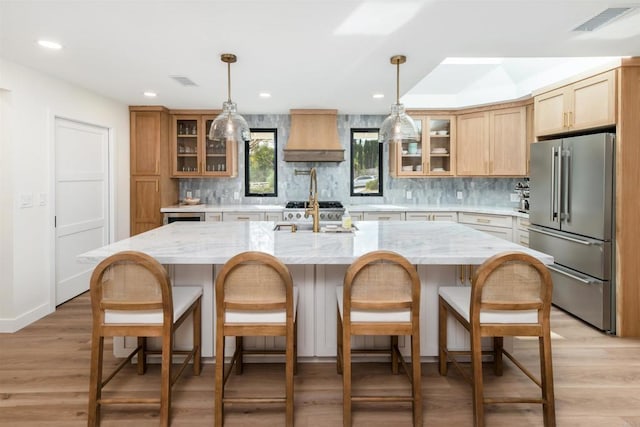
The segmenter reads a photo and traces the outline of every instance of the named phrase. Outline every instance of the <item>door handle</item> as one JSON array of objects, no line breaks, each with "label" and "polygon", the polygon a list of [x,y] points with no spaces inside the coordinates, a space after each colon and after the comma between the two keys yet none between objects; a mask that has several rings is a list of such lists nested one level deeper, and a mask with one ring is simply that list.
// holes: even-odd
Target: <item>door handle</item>
[{"label": "door handle", "polygon": [[564,157],[566,161],[566,166],[564,170],[564,176],[561,177],[564,189],[563,193],[561,219],[567,222],[570,222],[570,208],[569,199],[571,188],[570,182],[571,166],[571,149],[569,148],[563,152],[560,161],[562,162]]},{"label": "door handle", "polygon": [[601,246],[602,244],[570,237],[549,232],[533,227],[529,227],[529,231],[531,231],[550,236],[558,238],[587,246]]},{"label": "door handle", "polygon": [[562,219],[562,213],[561,215],[562,207],[561,205],[562,201],[562,188],[563,178],[562,155],[562,149],[560,146],[556,152],[558,171],[557,169],[556,181],[554,182],[555,188],[556,199],[555,203],[556,209],[555,215],[560,223]]},{"label": "door handle", "polygon": [[556,148],[551,146],[551,189],[550,212],[550,221],[554,223],[557,213],[555,208],[556,194]]},{"label": "door handle", "polygon": [[582,278],[573,274],[567,272],[563,270],[561,270],[551,265],[547,265],[548,269],[555,272],[566,276],[579,281],[586,284],[590,284],[595,283],[594,281]]}]

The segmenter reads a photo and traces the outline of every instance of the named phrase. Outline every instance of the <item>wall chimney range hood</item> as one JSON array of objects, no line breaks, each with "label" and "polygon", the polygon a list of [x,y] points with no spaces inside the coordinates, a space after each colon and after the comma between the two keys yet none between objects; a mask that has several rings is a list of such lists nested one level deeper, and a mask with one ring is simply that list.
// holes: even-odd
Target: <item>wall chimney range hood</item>
[{"label": "wall chimney range hood", "polygon": [[339,142],[337,126],[337,110],[327,109],[290,109],[291,123],[289,138],[284,151],[284,160],[290,162],[339,162],[344,161],[344,149]]}]

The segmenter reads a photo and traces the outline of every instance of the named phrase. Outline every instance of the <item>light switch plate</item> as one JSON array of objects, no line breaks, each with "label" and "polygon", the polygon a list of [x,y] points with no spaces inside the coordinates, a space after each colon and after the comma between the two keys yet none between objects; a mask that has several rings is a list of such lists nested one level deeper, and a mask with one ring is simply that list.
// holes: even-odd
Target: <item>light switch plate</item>
[{"label": "light switch plate", "polygon": [[240,199],[239,194],[239,192],[234,192],[233,195],[234,200],[238,200]]},{"label": "light switch plate", "polygon": [[47,193],[39,193],[39,205],[42,206],[46,206],[47,204]]},{"label": "light switch plate", "polygon": [[412,192],[410,191],[406,191],[406,199],[408,200],[412,199]]},{"label": "light switch plate", "polygon": [[20,208],[28,208],[33,206],[33,193],[21,193],[20,196]]},{"label": "light switch plate", "polygon": [[457,191],[457,194],[456,195],[457,199],[462,200],[463,198],[463,192],[461,191]]}]

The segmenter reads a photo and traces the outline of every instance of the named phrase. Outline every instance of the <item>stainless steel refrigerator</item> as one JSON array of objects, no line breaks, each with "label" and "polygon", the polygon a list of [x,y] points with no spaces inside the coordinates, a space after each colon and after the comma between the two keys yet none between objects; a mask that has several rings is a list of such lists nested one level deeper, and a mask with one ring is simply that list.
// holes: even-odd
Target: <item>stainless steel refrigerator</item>
[{"label": "stainless steel refrigerator", "polygon": [[530,247],[553,256],[555,261],[550,267],[553,279],[553,304],[602,330],[615,332],[615,280],[614,243],[615,230],[614,153],[615,135],[611,133],[600,133],[539,142],[531,144],[530,161]]}]

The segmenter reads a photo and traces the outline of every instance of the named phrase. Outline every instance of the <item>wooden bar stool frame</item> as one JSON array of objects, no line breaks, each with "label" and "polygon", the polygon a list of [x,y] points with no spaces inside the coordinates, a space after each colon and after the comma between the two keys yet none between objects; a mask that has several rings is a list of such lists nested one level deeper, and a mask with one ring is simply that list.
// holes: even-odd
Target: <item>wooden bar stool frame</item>
[{"label": "wooden bar stool frame", "polygon": [[[367,253],[352,263],[345,274],[342,299],[343,303],[342,316],[338,305],[337,316],[337,371],[343,375],[343,426],[352,426],[352,402],[412,402],[413,426],[422,426],[421,360],[420,355],[420,280],[415,267],[405,258],[396,252],[380,250]],[[402,366],[411,384],[411,396],[403,395],[370,395],[352,396],[351,362],[353,353],[370,354],[379,352],[390,353],[392,373],[398,374],[398,363]],[[395,283],[398,287],[409,286],[409,297],[384,301],[377,298],[351,298],[355,286],[367,286],[366,280],[359,282],[359,275],[376,264],[384,264],[399,267],[407,274],[405,283]],[[352,322],[352,309],[383,313],[387,310],[409,310],[410,321],[386,321],[380,322],[370,321]],[[391,337],[390,350],[352,350],[351,337],[355,335],[387,335]],[[411,340],[411,370],[407,365],[398,347],[398,339],[400,335],[409,336]]]},{"label": "wooden bar stool frame", "polygon": [[[506,252],[492,257],[483,263],[474,274],[470,294],[468,319],[448,303],[443,297],[439,295],[439,371],[442,376],[447,376],[447,362],[451,361],[461,374],[472,386],[474,426],[479,427],[484,426],[484,404],[507,403],[531,403],[543,405],[543,417],[545,427],[552,427],[556,425],[551,348],[550,325],[550,313],[552,290],[552,280],[549,272],[545,265],[533,256],[520,252]],[[482,354],[493,355],[495,375],[501,376],[503,372],[503,354],[541,389],[541,398],[484,397],[482,370]],[[538,272],[540,281],[538,297],[525,299],[522,295],[529,291],[520,290],[521,295],[506,299],[483,297],[484,286],[492,279],[492,275],[508,263],[520,263],[533,267]],[[503,347],[503,336],[538,336],[540,364],[540,380]],[[480,313],[485,310],[498,310],[508,312],[531,310],[537,310],[537,323],[480,323]],[[471,351],[452,351],[447,349],[447,319],[449,313],[469,331],[471,339]],[[471,377],[455,358],[460,355],[471,355]],[[493,337],[493,350],[482,352],[481,341],[483,337]]]},{"label": "wooden bar stool frame", "polygon": [[[294,426],[294,375],[297,369],[297,324],[294,305],[294,290],[292,277],[288,268],[277,258],[269,254],[256,251],[249,251],[238,254],[227,261],[216,278],[216,355],[215,378],[215,426],[224,425],[224,403],[257,403],[262,404],[285,403],[285,422],[287,427]],[[265,354],[284,353],[280,351],[248,351],[243,348],[243,336],[284,336],[286,341],[285,350],[285,396],[271,397],[249,397],[239,396],[231,398],[224,396],[224,387],[235,363],[237,374],[242,374],[244,354]],[[257,265],[271,270],[276,273],[280,280],[284,291],[281,296],[261,300],[252,295],[236,296],[236,300],[230,300],[226,296],[231,275],[248,265]],[[255,312],[281,310],[285,311],[285,323],[231,323],[226,321],[226,310]],[[224,362],[225,336],[235,336],[236,347],[228,370],[225,372]],[[257,277],[253,276],[253,282]]]},{"label": "wooden bar stool frame", "polygon": [[[171,397],[171,389],[189,362],[193,359],[193,372],[197,377],[201,371],[201,293],[174,323],[174,301],[170,279],[164,267],[149,255],[134,251],[123,251],[106,258],[94,269],[90,283],[92,314],[92,324],[91,364],[88,419],[88,426],[100,425],[100,410],[102,405],[125,404],[160,404],[160,424],[167,427],[170,423]],[[161,382],[159,398],[145,398],[125,397],[102,399],[102,390],[115,376],[137,354],[137,372],[140,376],[146,372],[148,354],[161,354]],[[103,280],[109,269],[123,263],[133,264],[141,267],[154,277],[162,297],[133,300],[103,298]],[[138,346],[103,380],[103,360],[104,338],[116,336],[138,336]],[[105,323],[105,313],[108,309],[121,312],[162,311],[162,323]],[[173,350],[174,331],[193,313],[193,349],[186,351]],[[162,341],[161,350],[148,350],[146,337],[160,337]],[[185,356],[179,370],[172,376],[172,357],[176,354]]]}]

